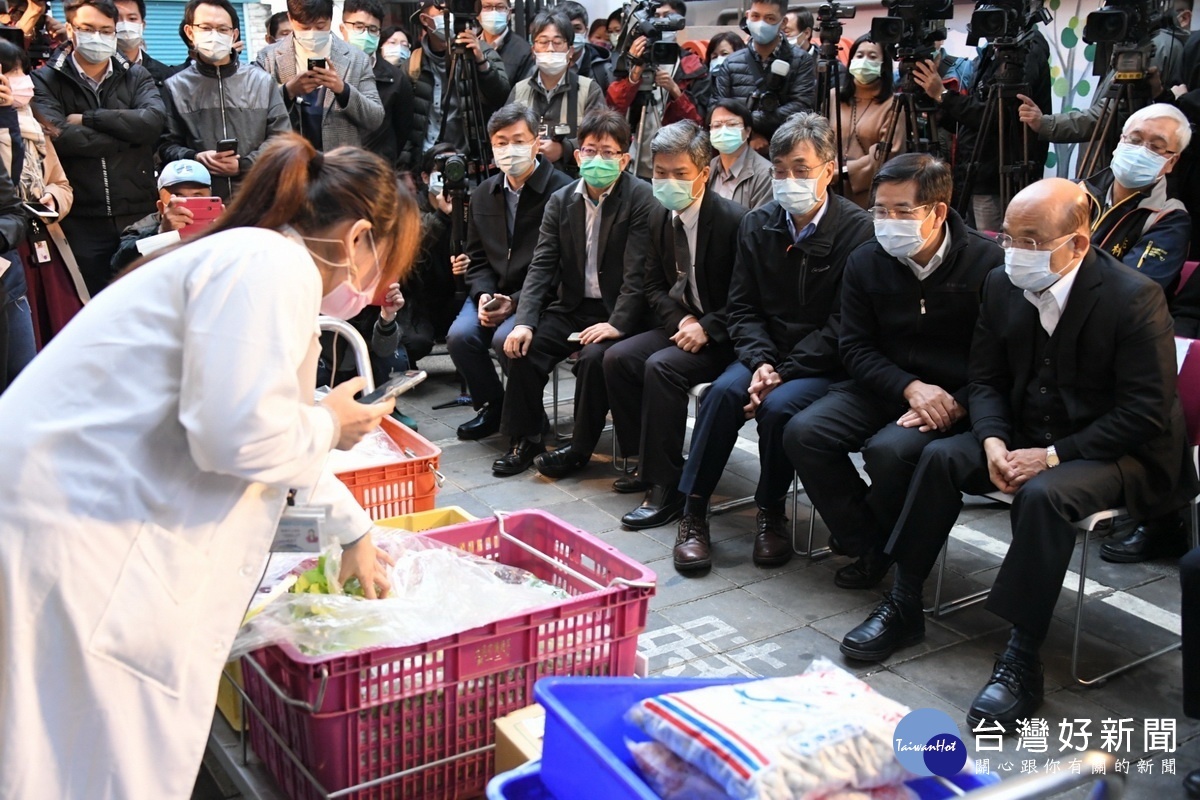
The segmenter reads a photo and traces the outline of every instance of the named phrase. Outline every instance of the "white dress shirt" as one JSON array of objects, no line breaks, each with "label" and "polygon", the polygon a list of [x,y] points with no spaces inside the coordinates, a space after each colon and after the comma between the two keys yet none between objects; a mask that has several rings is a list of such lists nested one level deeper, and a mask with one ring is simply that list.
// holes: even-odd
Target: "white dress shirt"
[{"label": "white dress shirt", "polygon": [[1025,290],[1024,297],[1038,309],[1040,322],[1043,328],[1049,335],[1053,334],[1064,310],[1077,275],[1079,264],[1077,263],[1070,271],[1064,275],[1049,288],[1039,293],[1035,293]]},{"label": "white dress shirt", "polygon": [[602,298],[598,272],[598,259],[602,209],[602,205],[616,185],[616,182],[601,194],[599,201],[593,201],[587,191],[586,181],[579,179],[575,193],[582,195],[585,212],[585,223],[587,240],[585,274],[585,298],[592,299]]},{"label": "white dress shirt", "polygon": [[933,273],[944,261],[950,241],[950,230],[947,223],[943,229],[944,234],[942,243],[926,265],[922,266],[917,262],[909,258],[900,259],[911,269],[918,280],[923,281]]}]

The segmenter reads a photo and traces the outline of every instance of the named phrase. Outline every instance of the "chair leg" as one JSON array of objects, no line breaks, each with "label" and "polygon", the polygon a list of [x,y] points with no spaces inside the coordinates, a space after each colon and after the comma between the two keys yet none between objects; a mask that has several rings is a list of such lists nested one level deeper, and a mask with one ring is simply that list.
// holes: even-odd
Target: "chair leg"
[{"label": "chair leg", "polygon": [[927,607],[923,610],[935,618],[938,618],[982,602],[990,595],[990,589],[984,589],[969,593],[943,604],[941,601],[944,575],[948,560],[948,550],[949,540],[948,538],[942,549],[938,564],[937,577],[935,584],[934,599],[932,607]]},{"label": "chair leg", "polygon": [[1081,685],[1089,687],[1105,683],[1107,679],[1180,648],[1182,643],[1178,641],[1094,677],[1088,678],[1079,677],[1078,654],[1082,625],[1088,553],[1092,530],[1086,530],[1084,534],[1077,592],[1077,599],[1071,656],[1071,673],[1074,680]]},{"label": "chair leg", "polygon": [[1200,547],[1200,513],[1197,512],[1200,508],[1194,498],[1189,504],[1189,518],[1190,548]]},{"label": "chair leg", "polygon": [[561,437],[559,431],[559,383],[558,368],[556,364],[552,371],[551,375],[552,385],[552,430],[556,441],[561,441]]},{"label": "chair leg", "polygon": [[832,550],[827,546],[815,549],[813,545],[815,530],[815,521],[817,514],[815,506],[810,506],[807,535],[807,543],[805,549],[801,550],[797,546],[798,525],[797,521],[798,513],[798,497],[802,490],[799,480],[799,476],[795,474],[792,489],[792,545],[794,554],[806,558],[812,561],[820,560],[832,554]]}]

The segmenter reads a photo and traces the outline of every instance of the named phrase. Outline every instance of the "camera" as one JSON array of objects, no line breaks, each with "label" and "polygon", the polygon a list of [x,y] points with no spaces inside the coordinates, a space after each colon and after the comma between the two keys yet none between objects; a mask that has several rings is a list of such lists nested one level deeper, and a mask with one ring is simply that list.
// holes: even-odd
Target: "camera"
[{"label": "camera", "polygon": [[469,160],[466,155],[459,153],[444,153],[435,157],[434,164],[436,171],[440,172],[443,178],[444,190],[447,195],[455,191],[465,191],[468,185]]},{"label": "camera", "polygon": [[976,46],[981,38],[993,44],[1001,40],[1014,39],[1025,29],[1026,23],[1023,5],[1019,0],[1008,0],[1008,2],[997,2],[993,0],[983,0],[976,5],[967,29],[967,46]]},{"label": "camera", "polygon": [[[663,17],[658,17],[654,14],[663,3],[653,0],[641,0],[627,9],[625,22],[615,50],[624,62],[652,66],[673,64],[680,59],[681,52],[678,44],[671,40],[664,40],[664,33],[682,31],[686,25],[685,19],[676,13]],[[641,59],[631,56],[630,48],[639,37],[645,37],[650,45]]]},{"label": "camera", "polygon": [[875,42],[881,45],[894,45],[902,73],[919,61],[932,60],[935,54],[934,42],[944,40],[947,35],[942,21],[953,17],[953,0],[883,0],[889,14],[885,17],[878,17],[872,20],[871,33]]},{"label": "camera", "polygon": [[1096,56],[1094,60],[1094,73],[1101,77],[1111,66],[1115,81],[1126,83],[1144,79],[1153,48],[1150,39],[1157,30],[1168,27],[1171,17],[1165,0],[1108,0],[1102,8],[1087,15],[1082,39],[1087,43],[1096,45]]},{"label": "camera", "polygon": [[833,0],[820,6],[817,13],[820,40],[823,48],[830,46],[834,47],[832,57],[836,59],[836,51],[844,32],[844,27],[839,20],[856,18],[856,8],[852,6],[845,6],[835,0]]}]

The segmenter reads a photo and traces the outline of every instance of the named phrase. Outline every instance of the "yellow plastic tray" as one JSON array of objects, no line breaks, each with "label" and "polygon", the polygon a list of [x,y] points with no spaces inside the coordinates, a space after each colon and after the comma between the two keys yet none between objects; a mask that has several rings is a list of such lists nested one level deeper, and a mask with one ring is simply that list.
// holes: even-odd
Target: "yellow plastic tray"
[{"label": "yellow plastic tray", "polygon": [[425,511],[378,520],[375,524],[384,527],[396,528],[416,532],[420,532],[478,519],[460,507],[454,506],[447,506]]}]

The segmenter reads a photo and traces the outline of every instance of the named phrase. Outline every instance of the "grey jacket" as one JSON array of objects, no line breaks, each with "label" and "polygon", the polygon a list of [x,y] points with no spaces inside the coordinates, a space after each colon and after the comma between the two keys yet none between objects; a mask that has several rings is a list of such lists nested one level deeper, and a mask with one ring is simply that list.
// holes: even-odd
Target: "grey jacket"
[{"label": "grey jacket", "polygon": [[[748,209],[753,209],[765,204],[773,199],[773,173],[772,164],[748,146],[742,155],[743,162],[740,166],[735,161],[735,167],[741,167],[736,177],[731,199]],[[723,184],[720,155],[716,155],[712,160],[708,187],[716,192],[718,184]]]},{"label": "grey jacket", "polygon": [[232,61],[220,68],[196,61],[166,80],[162,92],[167,111],[167,125],[157,147],[162,163],[185,159],[195,159],[197,152],[215,149],[220,139],[233,138],[238,140],[239,172],[237,176],[213,176],[213,192],[227,201],[252,166],[262,146],[270,136],[290,131],[291,127],[280,87],[262,70]]},{"label": "grey jacket", "polygon": [[[359,146],[367,134],[377,129],[384,120],[384,110],[380,100],[369,58],[364,52],[335,37],[332,40],[329,60],[346,85],[346,94],[340,100],[327,90],[324,94],[324,115],[322,125],[322,145],[326,151],[345,145]],[[289,36],[260,51],[254,63],[267,71],[281,87],[294,77],[298,74],[295,45]],[[286,89],[280,88],[294,130],[300,132],[301,101],[288,97]]]}]

